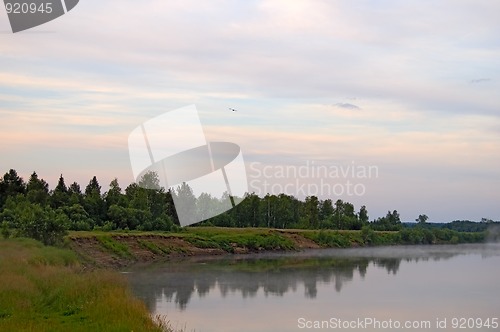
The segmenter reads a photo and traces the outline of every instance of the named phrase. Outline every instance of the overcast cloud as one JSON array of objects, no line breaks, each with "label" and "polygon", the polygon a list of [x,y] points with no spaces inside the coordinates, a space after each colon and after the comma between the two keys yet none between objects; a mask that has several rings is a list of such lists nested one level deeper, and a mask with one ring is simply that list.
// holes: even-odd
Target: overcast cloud
[{"label": "overcast cloud", "polygon": [[[111,1],[83,0],[70,13],[45,25],[12,35],[5,11],[0,9],[0,158],[3,172],[15,167],[26,179],[34,169],[54,187],[61,172],[69,182],[78,181],[83,186],[96,174],[104,187],[116,176],[124,188],[132,179],[126,143],[129,132],[144,120],[173,109],[191,104],[197,104],[208,138],[240,143],[247,162],[302,165],[308,159],[326,163],[378,165],[380,177],[368,184],[365,197],[339,197],[368,207],[372,219],[391,209],[398,209],[407,221],[425,212],[433,221],[448,221],[459,218],[479,219],[485,217],[500,220],[500,100],[500,39],[499,2],[489,1],[326,1],[315,0],[209,1]],[[237,113],[228,112],[228,106],[238,109]]]}]

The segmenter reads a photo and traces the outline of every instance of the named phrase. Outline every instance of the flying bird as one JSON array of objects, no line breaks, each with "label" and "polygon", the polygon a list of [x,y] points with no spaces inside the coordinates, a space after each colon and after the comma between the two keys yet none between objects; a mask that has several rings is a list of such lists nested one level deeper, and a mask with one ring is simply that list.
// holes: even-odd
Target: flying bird
[{"label": "flying bird", "polygon": [[229,110],[233,111],[231,112],[236,112],[237,110],[233,108],[229,108]]}]

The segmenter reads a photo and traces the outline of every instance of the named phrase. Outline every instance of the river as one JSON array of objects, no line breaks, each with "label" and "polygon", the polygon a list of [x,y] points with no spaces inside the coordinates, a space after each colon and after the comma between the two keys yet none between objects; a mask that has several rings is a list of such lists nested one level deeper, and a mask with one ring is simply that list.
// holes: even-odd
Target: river
[{"label": "river", "polygon": [[192,258],[132,267],[125,272],[135,295],[144,301],[152,314],[166,315],[173,327],[195,332],[218,332],[231,331],[246,332],[327,330],[334,331],[372,331],[376,330],[451,331],[459,330],[482,331],[500,331],[500,244],[477,245],[465,244],[452,246],[407,246],[348,249],[327,249],[298,252]]}]

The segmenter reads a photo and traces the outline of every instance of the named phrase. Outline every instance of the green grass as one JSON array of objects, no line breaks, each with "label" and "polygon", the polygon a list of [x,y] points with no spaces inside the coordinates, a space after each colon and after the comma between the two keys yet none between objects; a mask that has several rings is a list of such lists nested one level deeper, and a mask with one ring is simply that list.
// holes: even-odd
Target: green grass
[{"label": "green grass", "polygon": [[361,246],[365,244],[360,231],[340,231],[328,230],[312,231],[308,230],[301,233],[304,237],[309,239],[313,241],[319,245],[323,247],[332,248],[346,248],[354,246]]},{"label": "green grass", "polygon": [[86,232],[71,232],[69,237],[96,237],[106,250],[123,258],[133,258],[127,246],[120,242],[119,238],[135,237],[141,247],[157,255],[165,255],[175,252],[183,252],[188,249],[171,246],[167,248],[161,246],[152,238],[149,242],[148,237],[160,237],[181,239],[198,248],[205,249],[217,249],[232,253],[236,252],[238,247],[251,251],[296,250],[298,245],[287,235],[294,234],[308,239],[325,248],[341,248],[388,245],[433,244],[451,244],[471,242],[483,242],[485,237],[485,233],[469,233],[446,230],[404,229],[400,231],[375,231],[366,226],[361,231],[355,230],[279,230],[263,228],[235,228],[213,227],[187,227],[178,232],[104,232],[100,231]]},{"label": "green grass", "polygon": [[253,251],[264,250],[294,250],[295,246],[294,242],[288,238],[273,230],[256,228],[232,229],[212,227],[203,228],[202,226],[195,228],[188,228],[183,236],[185,240],[200,248],[217,248],[229,252],[234,252],[234,247],[246,248]]},{"label": "green grass", "polygon": [[409,229],[404,229],[400,231],[374,231],[369,228],[365,228],[361,231],[349,230],[343,230],[339,231],[335,230],[306,230],[299,233],[305,237],[312,240],[319,245],[326,248],[345,248],[363,246],[415,245],[424,244],[448,244],[484,242],[485,234],[481,233],[460,232],[449,230],[430,230],[417,228]]},{"label": "green grass", "polygon": [[176,250],[175,248],[164,246],[161,245],[148,240],[138,239],[137,241],[141,247],[155,254],[159,255],[163,255],[168,254]]},{"label": "green grass", "polygon": [[153,323],[144,304],[132,296],[123,277],[116,272],[99,270],[84,272],[75,254],[67,250],[44,246],[37,241],[25,239],[0,240],[0,331],[7,331],[162,331],[159,327]]},{"label": "green grass", "polygon": [[167,236],[174,233],[161,231],[141,231],[137,230],[125,231],[119,231],[117,230],[113,231],[93,230],[91,231],[68,231],[68,237],[71,238],[76,237],[81,238],[85,238],[85,237],[89,238],[97,236],[109,236],[113,237],[114,236],[127,237],[140,236],[153,235],[157,236],[158,235]]},{"label": "green grass", "polygon": [[106,249],[120,257],[127,258],[133,258],[133,256],[130,252],[128,247],[124,244],[115,240],[111,236],[107,235],[100,235],[95,237],[97,238],[97,239],[105,249]]}]

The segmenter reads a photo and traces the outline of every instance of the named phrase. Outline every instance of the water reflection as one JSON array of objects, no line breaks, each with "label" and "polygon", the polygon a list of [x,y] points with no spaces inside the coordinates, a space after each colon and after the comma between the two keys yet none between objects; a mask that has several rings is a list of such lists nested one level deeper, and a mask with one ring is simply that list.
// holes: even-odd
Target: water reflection
[{"label": "water reflection", "polygon": [[356,277],[363,281],[371,266],[378,269],[385,269],[389,275],[397,275],[402,261],[410,262],[446,260],[466,252],[452,248],[447,251],[445,246],[438,249],[428,247],[421,250],[413,246],[408,252],[399,247],[396,255],[392,249],[379,248],[375,249],[323,251],[302,253],[237,257],[194,259],[186,261],[171,262],[139,268],[127,275],[135,294],[142,298],[150,312],[156,312],[156,305],[158,301],[174,302],[180,310],[185,310],[194,294],[201,298],[208,296],[213,291],[219,288],[220,294],[224,299],[229,294],[240,294],[242,298],[253,298],[261,290],[266,297],[271,296],[281,297],[288,292],[296,292],[302,284],[304,291],[303,297],[313,299],[318,295],[318,284],[331,285],[338,293]]}]

